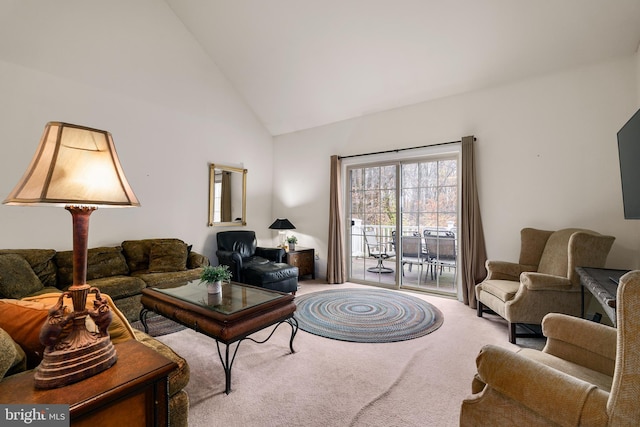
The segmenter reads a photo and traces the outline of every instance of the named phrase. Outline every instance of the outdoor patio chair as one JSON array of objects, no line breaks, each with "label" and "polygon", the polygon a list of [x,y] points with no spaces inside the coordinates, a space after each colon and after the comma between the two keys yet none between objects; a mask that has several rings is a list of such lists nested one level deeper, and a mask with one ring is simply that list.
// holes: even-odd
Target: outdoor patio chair
[{"label": "outdoor patio chair", "polygon": [[456,239],[453,232],[444,230],[438,231],[424,229],[425,247],[429,257],[429,266],[431,273],[431,280],[435,279],[436,274],[442,274],[444,267],[454,268],[454,284],[457,278],[456,247]]},{"label": "outdoor patio chair", "polygon": [[404,274],[404,266],[408,264],[409,266],[410,273],[413,265],[418,265],[420,270],[419,277],[421,277],[424,270],[424,265],[429,263],[428,255],[424,249],[423,244],[423,238],[419,236],[402,236],[401,240],[402,252],[402,258],[403,276]]},{"label": "outdoor patio chair", "polygon": [[392,273],[394,270],[383,265],[384,260],[395,257],[396,253],[393,249],[393,241],[383,242],[379,241],[377,235],[372,231],[365,231],[364,235],[365,243],[366,244],[369,257],[375,258],[377,261],[377,266],[368,268],[367,271],[377,273]]}]

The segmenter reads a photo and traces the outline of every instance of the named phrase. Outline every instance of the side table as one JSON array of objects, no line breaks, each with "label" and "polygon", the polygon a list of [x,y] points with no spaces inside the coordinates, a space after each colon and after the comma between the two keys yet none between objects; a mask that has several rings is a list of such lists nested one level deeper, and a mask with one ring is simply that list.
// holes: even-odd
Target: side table
[{"label": "side table", "polygon": [[304,276],[311,275],[311,279],[315,279],[315,252],[313,248],[308,248],[296,247],[296,250],[289,250],[286,254],[286,263],[298,267],[299,271],[299,281]]},{"label": "side table", "polygon": [[586,313],[585,300],[585,289],[587,289],[596,299],[600,304],[603,310],[612,322],[613,326],[616,326],[616,313],[617,281],[630,270],[624,270],[597,268],[579,267],[575,269],[579,276],[582,287],[582,317],[584,318]]},{"label": "side table", "polygon": [[168,426],[168,376],[177,364],[150,348],[134,339],[114,345],[119,359],[112,367],[96,375],[63,387],[51,389],[35,389],[34,384],[33,371],[17,374],[4,379],[0,385],[0,401],[4,404],[68,404],[70,410],[71,426],[111,426],[115,427],[128,426]]}]

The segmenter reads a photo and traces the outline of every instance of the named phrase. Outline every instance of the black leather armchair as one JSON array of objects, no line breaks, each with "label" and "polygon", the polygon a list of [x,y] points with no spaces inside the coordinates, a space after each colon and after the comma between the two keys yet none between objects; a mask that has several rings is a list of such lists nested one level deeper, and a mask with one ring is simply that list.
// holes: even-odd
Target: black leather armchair
[{"label": "black leather armchair", "polygon": [[217,249],[216,254],[221,265],[228,265],[233,276],[232,279],[239,282],[246,283],[245,272],[250,267],[271,262],[277,263],[281,263],[285,253],[284,249],[280,248],[272,248],[258,247],[256,237],[254,231],[226,231],[217,233]]}]

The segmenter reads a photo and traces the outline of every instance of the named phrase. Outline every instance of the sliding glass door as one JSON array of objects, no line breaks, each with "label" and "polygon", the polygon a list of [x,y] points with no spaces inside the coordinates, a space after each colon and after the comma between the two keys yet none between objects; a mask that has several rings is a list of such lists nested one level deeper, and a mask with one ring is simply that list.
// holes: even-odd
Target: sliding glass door
[{"label": "sliding glass door", "polygon": [[347,221],[350,226],[349,241],[349,280],[397,288],[419,289],[449,294],[456,294],[458,251],[458,161],[455,155],[440,157],[347,167],[348,180]]},{"label": "sliding glass door", "polygon": [[402,243],[400,260],[402,269],[401,286],[405,288],[420,289],[455,294],[457,277],[457,247],[458,197],[457,158],[440,158],[401,163],[401,196],[400,239]]},{"label": "sliding glass door", "polygon": [[351,237],[350,266],[351,276],[359,281],[373,282],[384,285],[396,286],[395,274],[396,270],[396,249],[394,239],[397,226],[397,166],[393,164],[359,167],[350,169],[348,174],[350,185],[349,193],[350,199],[350,207],[347,221],[351,224]]}]

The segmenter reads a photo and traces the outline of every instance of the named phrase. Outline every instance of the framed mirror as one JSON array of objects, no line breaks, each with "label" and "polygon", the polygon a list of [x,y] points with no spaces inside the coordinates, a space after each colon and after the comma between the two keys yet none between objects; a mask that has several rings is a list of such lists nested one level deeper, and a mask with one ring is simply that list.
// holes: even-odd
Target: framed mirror
[{"label": "framed mirror", "polygon": [[209,217],[208,226],[221,226],[246,225],[246,189],[247,169],[233,167],[216,164],[209,164]]}]

